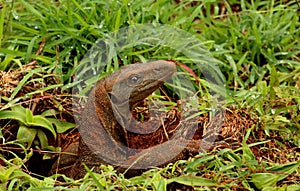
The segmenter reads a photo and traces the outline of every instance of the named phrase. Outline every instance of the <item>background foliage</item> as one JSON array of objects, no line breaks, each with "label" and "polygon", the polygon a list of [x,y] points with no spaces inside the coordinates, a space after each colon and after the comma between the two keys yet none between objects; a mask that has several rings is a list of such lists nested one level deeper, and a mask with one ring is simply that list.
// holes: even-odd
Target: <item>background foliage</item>
[{"label": "background foliage", "polygon": [[[172,189],[174,185],[186,189],[192,187],[200,189],[236,189],[297,190],[299,181],[300,111],[300,39],[299,1],[266,1],[262,0],[258,1],[223,1],[213,0],[209,1],[129,0],[98,1],[88,0],[33,1],[17,0],[13,1],[3,0],[0,4],[0,92],[1,156],[0,177],[2,190],[35,189],[46,187],[50,190],[89,189],[96,188],[102,190],[106,189],[161,190]],[[227,105],[239,108],[247,108],[250,113],[258,118],[260,125],[247,131],[247,136],[255,135],[254,131],[261,131],[264,135],[257,139],[257,145],[278,157],[280,153],[273,151],[278,149],[282,152],[286,147],[286,143],[293,145],[294,150],[290,153],[281,153],[290,157],[288,161],[273,161],[265,157],[259,161],[249,145],[245,143],[237,150],[223,150],[202,154],[188,161],[179,161],[164,168],[153,169],[140,176],[127,179],[115,172],[112,167],[103,166],[103,174],[88,173],[84,179],[75,181],[60,174],[64,182],[57,181],[57,176],[44,176],[28,173],[26,164],[33,155],[33,149],[41,148],[52,152],[60,148],[49,147],[56,137],[57,133],[63,133],[74,126],[65,121],[69,113],[67,100],[76,69],[87,51],[94,45],[95,41],[106,34],[127,26],[146,23],[170,25],[186,31],[198,38],[215,58],[221,61],[219,66],[224,76],[227,90]],[[127,64],[151,58],[168,59],[168,50],[158,47],[147,50],[131,49],[119,57],[121,61],[107,69],[107,74],[119,68],[119,64]],[[199,75],[199,70],[195,64],[177,56],[172,59],[183,63]],[[19,130],[14,140],[4,136],[12,123]],[[30,103],[31,99],[44,99],[50,97],[42,109],[35,109],[35,105]],[[272,140],[279,144],[283,148],[267,148],[265,143]],[[13,88],[11,92],[4,92],[8,82],[16,79],[18,84],[10,84]],[[23,69],[29,63],[38,64],[41,68],[30,70]],[[21,70],[22,76],[6,76],[16,69]],[[18,146],[22,151],[6,149],[11,145]],[[46,107],[50,102],[55,109]],[[197,87],[196,80],[191,77]]]}]

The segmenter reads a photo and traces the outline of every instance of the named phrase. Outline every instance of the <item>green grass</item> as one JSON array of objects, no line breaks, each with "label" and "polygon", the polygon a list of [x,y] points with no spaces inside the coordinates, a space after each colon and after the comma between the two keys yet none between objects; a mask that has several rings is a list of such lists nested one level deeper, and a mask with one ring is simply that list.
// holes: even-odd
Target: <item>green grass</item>
[{"label": "green grass", "polygon": [[[11,95],[0,97],[0,116],[11,110],[13,106],[23,103],[30,110],[35,110],[29,99],[42,97],[52,91],[54,95],[65,95],[70,98],[71,88],[76,86],[73,80],[82,66],[80,63],[97,40],[104,38],[108,34],[114,35],[117,30],[139,24],[163,24],[178,28],[191,34],[196,39],[183,40],[171,34],[157,35],[169,46],[165,47],[157,41],[153,44],[144,43],[138,46],[131,47],[130,41],[125,41],[124,47],[117,56],[111,53],[101,77],[116,70],[122,65],[154,59],[171,59],[185,64],[202,78],[201,70],[206,66],[214,68],[210,61],[218,65],[224,77],[219,79],[219,84],[226,88],[226,106],[233,106],[237,108],[247,108],[248,112],[259,119],[259,125],[248,130],[245,138],[254,136],[256,143],[246,144],[236,150],[225,149],[201,154],[187,161],[179,161],[164,168],[153,169],[139,176],[128,179],[117,173],[110,167],[103,166],[103,173],[99,174],[88,173],[84,179],[75,180],[62,176],[64,182],[57,181],[55,175],[48,177],[29,173],[26,169],[26,164],[34,154],[18,141],[7,141],[3,135],[7,126],[15,121],[1,121],[1,148],[0,185],[2,190],[14,190],[30,188],[32,190],[43,188],[50,190],[83,190],[92,189],[107,190],[112,189],[149,190],[164,190],[178,187],[185,189],[190,186],[200,190],[219,189],[232,190],[241,189],[252,190],[257,189],[276,190],[298,190],[300,178],[299,161],[292,162],[300,157],[296,150],[290,153],[290,160],[277,162],[256,158],[257,154],[251,150],[257,143],[261,150],[266,149],[272,154],[274,148],[268,146],[268,142],[274,141],[283,147],[278,150],[284,150],[287,144],[300,148],[300,36],[299,1],[234,1],[181,1],[177,3],[168,0],[108,1],[77,0],[43,1],[37,3],[33,0],[0,1],[0,70],[9,71],[35,61],[44,68],[35,72],[26,72],[23,79]],[[204,78],[198,82],[189,72],[185,72],[201,98],[209,100],[209,86]],[[53,86],[41,87],[22,95],[22,87],[39,82],[48,85],[50,80]],[[66,104],[61,103],[56,99],[52,98],[57,105],[55,115],[67,115]],[[195,55],[204,66],[200,66],[190,57],[181,53],[183,49],[196,50]],[[12,145],[17,145],[25,152],[16,152],[3,148]],[[147,34],[135,33],[131,38],[137,38],[147,41]],[[25,117],[33,118],[49,109],[45,109]],[[41,145],[37,138],[32,144],[36,147]],[[88,88],[98,77],[87,82]],[[209,110],[210,105],[203,104],[204,110]],[[107,49],[112,48],[114,44],[108,44]],[[258,131],[262,132],[261,137],[256,136]],[[280,158],[278,152],[274,152],[275,157]],[[97,49],[98,56],[102,54],[101,50]],[[217,68],[213,74],[219,76]],[[154,35],[157,30],[148,33]],[[236,12],[234,7],[240,7]]]}]

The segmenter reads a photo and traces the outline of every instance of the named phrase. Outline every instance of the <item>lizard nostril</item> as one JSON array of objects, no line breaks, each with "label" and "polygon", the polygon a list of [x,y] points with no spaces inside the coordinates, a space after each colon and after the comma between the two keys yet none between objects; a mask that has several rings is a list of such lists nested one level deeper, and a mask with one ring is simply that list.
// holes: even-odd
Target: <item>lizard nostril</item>
[{"label": "lizard nostril", "polygon": [[159,68],[154,68],[153,72],[154,71],[156,73],[162,72],[161,71],[161,69]]}]

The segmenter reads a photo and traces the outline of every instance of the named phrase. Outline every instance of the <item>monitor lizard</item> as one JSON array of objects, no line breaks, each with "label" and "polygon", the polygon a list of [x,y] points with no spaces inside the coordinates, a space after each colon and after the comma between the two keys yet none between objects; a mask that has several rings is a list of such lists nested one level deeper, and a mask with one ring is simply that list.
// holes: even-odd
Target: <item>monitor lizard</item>
[{"label": "monitor lizard", "polygon": [[[76,162],[73,166],[68,174],[75,178],[83,177],[86,172],[83,167],[83,164],[90,168],[95,167],[99,167],[102,164],[111,164],[122,168],[126,168],[135,162],[133,161],[141,155],[138,151],[128,148],[127,131],[144,134],[155,131],[159,127],[161,123],[160,119],[152,119],[145,124],[134,120],[129,112],[132,107],[146,98],[161,86],[165,81],[169,80],[176,70],[175,63],[167,61],[156,61],[148,63],[130,64],[99,80],[89,94],[87,103],[79,121],[79,128],[81,136],[78,147],[78,157]],[[149,155],[148,151],[142,154]],[[93,171],[98,172],[98,168]]]},{"label": "monitor lizard", "polygon": [[[78,141],[65,151],[76,152],[77,157],[65,157],[68,161],[64,164],[73,164],[64,172],[68,176],[76,179],[81,178],[86,174],[83,164],[95,172],[101,172],[100,164],[112,164],[120,173],[131,168],[134,176],[136,169],[139,174],[138,169],[146,169],[155,165],[163,166],[167,164],[171,161],[175,161],[183,158],[184,149],[193,154],[198,153],[200,147],[205,148],[207,143],[209,148],[212,142],[205,138],[201,141],[192,139],[193,134],[198,126],[198,118],[185,121],[181,120],[173,137],[164,143],[145,149],[136,150],[128,147],[128,131],[140,134],[146,134],[157,130],[162,125],[161,120],[153,117],[146,123],[137,122],[131,115],[130,110],[136,104],[142,101],[155,91],[175,73],[176,69],[175,63],[167,61],[156,61],[147,63],[131,64],[124,67],[98,81],[88,96],[88,101],[78,123],[81,137]],[[222,117],[217,117],[221,119],[214,121],[212,131],[218,133],[223,123]],[[54,172],[58,164],[54,164],[51,171]],[[214,133],[205,133],[209,135]],[[189,114],[193,114],[192,110]]]}]

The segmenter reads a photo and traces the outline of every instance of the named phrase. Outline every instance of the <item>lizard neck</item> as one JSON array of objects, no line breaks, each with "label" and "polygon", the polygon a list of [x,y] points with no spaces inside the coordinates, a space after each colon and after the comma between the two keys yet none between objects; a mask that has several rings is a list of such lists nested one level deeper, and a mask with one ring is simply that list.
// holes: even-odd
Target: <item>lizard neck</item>
[{"label": "lizard neck", "polygon": [[[130,106],[143,100],[162,85],[167,80],[172,76],[175,71],[175,64],[167,61],[158,61],[145,64],[134,64],[126,66],[106,77],[98,81],[91,93],[90,92],[89,98],[94,98],[93,110],[95,111],[101,124],[109,136],[116,141],[125,145],[127,145],[127,132],[125,128],[126,122],[122,121],[127,119],[130,114]],[[90,103],[88,107],[92,105]]]},{"label": "lizard neck", "polygon": [[112,84],[114,80],[113,80],[111,76],[109,76],[102,80],[97,83],[93,91],[94,95],[89,95],[91,96],[95,96],[94,108],[98,118],[102,126],[108,134],[111,137],[116,141],[123,144],[127,145],[127,132],[120,126],[115,117],[112,105],[113,104],[110,97],[109,92],[110,88],[107,87],[109,83],[106,82],[110,82]]}]

